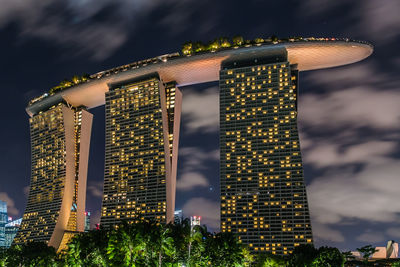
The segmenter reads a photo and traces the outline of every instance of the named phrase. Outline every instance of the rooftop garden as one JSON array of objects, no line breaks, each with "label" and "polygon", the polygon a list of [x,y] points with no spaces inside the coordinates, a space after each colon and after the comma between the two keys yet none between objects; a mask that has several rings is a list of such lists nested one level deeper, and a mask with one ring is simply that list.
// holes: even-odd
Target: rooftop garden
[{"label": "rooftop garden", "polygon": [[293,37],[284,39],[280,39],[276,36],[272,36],[264,39],[259,37],[252,40],[246,40],[241,36],[236,36],[230,39],[226,37],[221,37],[214,40],[206,44],[199,42],[188,42],[183,45],[181,51],[183,55],[190,55],[195,54],[201,52],[215,52],[221,49],[227,48],[231,48],[231,47],[235,48],[260,44],[276,44],[280,42],[285,42],[299,40],[303,40],[303,37]]},{"label": "rooftop garden", "polygon": [[255,45],[274,44],[292,42],[307,41],[305,42],[312,41],[354,41],[347,38],[329,38],[309,37],[307,38],[299,37],[279,38],[274,35],[273,36],[265,38],[258,37],[252,40],[245,39],[241,36],[236,36],[232,38],[222,37],[216,39],[210,42],[205,44],[201,42],[187,42],[182,46],[181,53],[183,55],[189,56],[197,53],[206,52],[215,52],[223,49],[232,48],[247,47]]},{"label": "rooftop garden", "polygon": [[69,80],[66,79],[62,81],[57,85],[51,88],[50,87],[49,94],[52,95],[67,88],[74,86],[87,81],[89,80],[89,75],[85,74],[81,76],[76,75],[74,76]]}]

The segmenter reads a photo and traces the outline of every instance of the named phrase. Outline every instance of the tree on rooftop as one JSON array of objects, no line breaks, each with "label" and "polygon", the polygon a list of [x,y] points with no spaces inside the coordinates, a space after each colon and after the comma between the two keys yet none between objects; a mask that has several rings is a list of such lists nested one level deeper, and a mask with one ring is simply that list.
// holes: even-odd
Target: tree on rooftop
[{"label": "tree on rooftop", "polygon": [[264,39],[262,38],[255,38],[254,41],[256,44],[263,43],[264,41]]},{"label": "tree on rooftop", "polygon": [[183,45],[182,49],[182,53],[185,55],[191,55],[193,52],[193,43],[191,42],[187,42]]},{"label": "tree on rooftop", "polygon": [[197,53],[198,52],[206,51],[206,47],[203,43],[199,42],[195,42],[193,45],[193,51]]},{"label": "tree on rooftop", "polygon": [[215,51],[219,49],[220,47],[220,41],[219,39],[215,39],[215,40],[210,43],[209,42],[208,49],[208,50],[213,51]]},{"label": "tree on rooftop", "polygon": [[223,37],[221,39],[220,37],[219,43],[220,41],[220,46],[224,48],[227,48],[231,46],[231,44],[228,39],[229,38]]},{"label": "tree on rooftop", "polygon": [[273,35],[271,37],[271,41],[274,43],[278,43],[279,39],[277,36]]},{"label": "tree on rooftop", "polygon": [[232,38],[232,42],[234,46],[239,46],[243,45],[244,41],[243,37],[241,36],[236,36]]}]

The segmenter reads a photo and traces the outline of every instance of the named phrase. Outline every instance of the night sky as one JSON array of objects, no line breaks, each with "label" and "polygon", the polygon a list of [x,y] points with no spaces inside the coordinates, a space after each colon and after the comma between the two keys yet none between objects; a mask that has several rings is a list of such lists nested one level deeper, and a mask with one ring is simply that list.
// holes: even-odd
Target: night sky
[{"label": "night sky", "polygon": [[[364,61],[352,65],[300,74],[299,121],[301,144],[314,237],[316,246],[329,245],[346,250],[369,244],[384,246],[389,239],[400,240],[400,36],[400,0],[367,0],[353,1],[339,0],[265,1],[259,0],[235,1],[201,0],[65,0],[61,1],[41,0],[0,0],[0,79],[2,99],[0,107],[0,199],[8,202],[9,215],[15,217],[22,216],[26,203],[30,177],[30,149],[28,116],[24,110],[29,100],[40,95],[59,82],[76,74],[92,73],[135,61],[178,51],[186,41],[210,41],[217,37],[241,35],[248,39],[271,36],[344,37],[369,41],[375,46],[375,52]],[[183,88],[183,107],[178,172],[177,209],[183,208],[185,216],[201,215],[204,223],[214,230],[219,231],[219,168],[218,83],[210,83]],[[99,222],[104,165],[104,106],[90,110],[94,115],[87,193],[87,210],[92,212],[92,223]]]}]

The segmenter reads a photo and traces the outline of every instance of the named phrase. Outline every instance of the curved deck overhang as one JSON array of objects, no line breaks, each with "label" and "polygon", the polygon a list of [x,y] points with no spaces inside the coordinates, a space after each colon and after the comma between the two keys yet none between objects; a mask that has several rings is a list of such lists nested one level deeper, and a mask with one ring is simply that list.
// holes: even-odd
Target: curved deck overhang
[{"label": "curved deck overhang", "polygon": [[293,42],[245,47],[238,48],[179,57],[166,61],[162,61],[137,68],[129,69],[83,83],[67,89],[45,98],[31,105],[26,108],[27,113],[31,116],[50,106],[63,100],[74,106],[85,106],[90,109],[105,104],[105,93],[109,90],[109,86],[113,84],[117,84],[156,72],[164,82],[176,81],[177,86],[183,86],[208,82],[219,80],[219,72],[221,68],[221,63],[227,60],[235,60],[235,58],[259,58],[283,51],[287,51],[288,61],[292,64],[297,64],[299,71],[304,71],[327,68],[350,64],[364,59],[370,55],[373,51],[373,47],[369,44],[353,41],[314,41],[312,42]]}]

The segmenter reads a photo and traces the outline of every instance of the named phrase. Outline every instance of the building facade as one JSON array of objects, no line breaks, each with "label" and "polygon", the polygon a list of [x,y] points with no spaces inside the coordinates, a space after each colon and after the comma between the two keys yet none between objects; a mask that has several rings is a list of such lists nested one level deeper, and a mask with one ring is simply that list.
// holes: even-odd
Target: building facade
[{"label": "building facade", "polygon": [[5,226],[5,247],[7,248],[11,246],[16,235],[18,231],[22,221],[22,218],[18,218],[20,219],[13,220],[8,222]]},{"label": "building facade", "polygon": [[171,222],[174,218],[177,152],[179,133],[181,94],[173,83],[164,85],[156,74],[139,80],[112,87],[106,95],[106,130],[105,175],[102,209],[101,225],[108,227],[119,223],[123,221],[134,222],[144,219],[149,219],[161,222]]},{"label": "building facade", "polygon": [[258,252],[265,251],[282,255],[290,253],[297,245],[312,243],[312,234],[304,180],[297,123],[297,112],[298,72],[295,65],[290,65],[284,51],[269,58],[227,62],[223,65],[220,74],[220,146],[221,212],[221,230],[238,234],[242,242],[248,244],[253,251]]},{"label": "building facade", "polygon": [[30,190],[27,205],[20,228],[14,241],[17,244],[33,241],[40,241],[45,242],[57,249],[62,249],[74,233],[83,231],[84,227],[87,171],[92,119],[92,115],[83,108],[75,108],[59,103],[48,110],[41,112],[30,118],[31,146],[31,157],[32,161]]},{"label": "building facade", "polygon": [[6,238],[5,227],[8,221],[7,204],[5,201],[1,201],[0,199],[0,248],[2,247],[6,247]]}]

